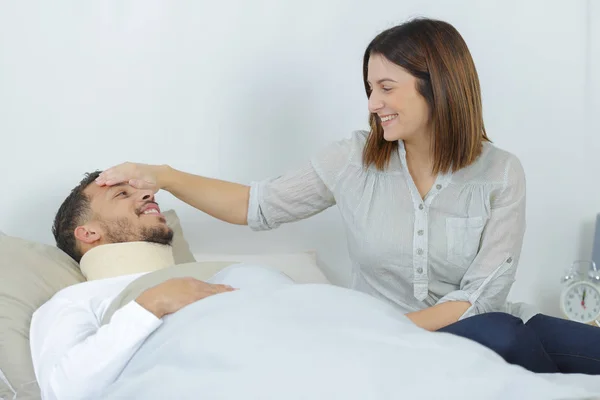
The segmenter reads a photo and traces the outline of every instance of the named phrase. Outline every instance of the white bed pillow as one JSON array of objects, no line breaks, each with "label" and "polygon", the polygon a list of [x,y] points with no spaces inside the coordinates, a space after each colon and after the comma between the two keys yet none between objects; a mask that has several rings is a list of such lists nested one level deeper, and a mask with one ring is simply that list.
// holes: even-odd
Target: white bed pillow
[{"label": "white bed pillow", "polygon": [[195,262],[214,262],[219,261],[240,262],[256,264],[262,265],[274,268],[286,274],[297,283],[330,283],[318,265],[315,251],[306,251],[308,252],[286,253],[243,254],[194,253]]}]

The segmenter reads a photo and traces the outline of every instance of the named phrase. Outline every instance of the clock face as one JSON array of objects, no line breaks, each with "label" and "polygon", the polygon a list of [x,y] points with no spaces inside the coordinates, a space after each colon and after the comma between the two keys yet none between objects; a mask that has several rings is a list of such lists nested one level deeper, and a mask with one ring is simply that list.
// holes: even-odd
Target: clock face
[{"label": "clock face", "polygon": [[597,287],[587,282],[578,282],[573,284],[564,290],[562,295],[561,304],[563,311],[568,318],[574,321],[585,323],[589,323],[600,318],[600,292]]}]

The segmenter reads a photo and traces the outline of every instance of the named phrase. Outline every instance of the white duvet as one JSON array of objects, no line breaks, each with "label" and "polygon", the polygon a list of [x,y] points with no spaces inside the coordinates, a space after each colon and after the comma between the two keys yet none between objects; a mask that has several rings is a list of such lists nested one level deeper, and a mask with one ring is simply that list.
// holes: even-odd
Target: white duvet
[{"label": "white duvet", "polygon": [[331,285],[281,285],[274,287],[239,291],[217,295],[193,304],[166,318],[164,323],[142,346],[117,380],[101,397],[108,399],[275,399],[279,400],[384,399],[502,399],[573,399],[600,398],[600,378],[589,376],[572,376],[536,375],[516,366],[509,365],[493,352],[468,340],[442,333],[430,333],[414,326],[408,319],[391,307],[365,294],[332,286]]}]

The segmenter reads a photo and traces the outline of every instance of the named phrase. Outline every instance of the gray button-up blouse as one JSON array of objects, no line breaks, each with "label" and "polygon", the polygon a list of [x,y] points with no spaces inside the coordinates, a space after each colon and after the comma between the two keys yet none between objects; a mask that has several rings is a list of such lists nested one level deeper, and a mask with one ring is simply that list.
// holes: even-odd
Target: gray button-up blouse
[{"label": "gray button-up blouse", "polygon": [[446,301],[469,301],[472,305],[461,318],[492,311],[504,311],[528,320],[536,311],[526,304],[510,304],[506,300],[514,280],[525,230],[525,210],[526,188],[524,172],[518,157],[485,142],[482,154],[475,163],[454,173],[440,174],[425,198],[421,197],[408,171],[404,146],[402,140],[386,171],[378,171],[374,167],[364,168],[361,155],[369,132],[357,131],[350,138],[332,143],[315,156],[305,168],[270,179],[251,183],[248,223],[253,230],[273,229],[280,225],[309,217],[334,205],[338,206],[346,231],[353,273],[352,288],[371,294],[394,305],[404,312],[417,311]]}]

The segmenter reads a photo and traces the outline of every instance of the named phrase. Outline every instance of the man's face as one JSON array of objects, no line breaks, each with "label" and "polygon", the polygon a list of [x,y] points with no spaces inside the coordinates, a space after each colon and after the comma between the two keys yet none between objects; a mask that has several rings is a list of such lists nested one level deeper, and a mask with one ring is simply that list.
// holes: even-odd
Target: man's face
[{"label": "man's face", "polygon": [[[136,189],[126,184],[109,187],[91,184],[83,191],[90,200],[91,216],[89,221],[83,226],[84,230],[77,230],[76,237],[85,244],[92,245],[141,241],[163,244],[171,244],[174,232],[167,226],[166,221],[154,199],[153,191]],[[87,240],[82,235],[87,235]]]}]

